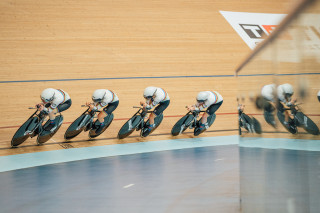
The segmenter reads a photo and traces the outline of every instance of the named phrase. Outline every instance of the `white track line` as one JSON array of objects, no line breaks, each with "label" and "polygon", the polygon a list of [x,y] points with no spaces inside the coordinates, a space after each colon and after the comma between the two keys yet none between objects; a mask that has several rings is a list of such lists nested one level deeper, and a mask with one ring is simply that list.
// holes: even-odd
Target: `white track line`
[{"label": "white track line", "polygon": [[215,159],[217,160],[213,160],[216,161],[220,161],[225,159]]},{"label": "white track line", "polygon": [[135,184],[130,184],[123,187],[124,188],[128,188],[134,185]]}]

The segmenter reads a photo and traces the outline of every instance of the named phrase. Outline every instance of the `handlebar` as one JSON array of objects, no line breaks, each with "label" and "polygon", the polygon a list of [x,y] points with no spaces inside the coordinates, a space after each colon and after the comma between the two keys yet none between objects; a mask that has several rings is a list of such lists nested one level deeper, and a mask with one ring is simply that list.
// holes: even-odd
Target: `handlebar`
[{"label": "handlebar", "polygon": [[298,103],[296,104],[291,105],[293,106],[298,106],[304,104],[302,103]]},{"label": "handlebar", "polygon": [[303,104],[304,103],[300,103],[296,104],[286,105],[285,106],[290,108],[286,108],[286,110],[290,110],[290,109],[298,106]]},{"label": "handlebar", "polygon": [[145,110],[143,107],[139,106],[133,106],[133,108],[138,108],[139,109],[138,113],[141,109],[142,111],[143,112],[147,113],[151,113],[154,111]]},{"label": "handlebar", "polygon": [[[99,110],[92,110],[92,112],[102,112]],[[89,106],[83,105],[80,106],[83,107],[88,107],[87,111],[88,109],[89,111]]]},{"label": "handlebar", "polygon": [[[200,113],[203,112],[207,112],[204,110],[192,110],[194,111],[189,111],[192,112]],[[185,106],[185,108],[188,108],[188,106]]]}]

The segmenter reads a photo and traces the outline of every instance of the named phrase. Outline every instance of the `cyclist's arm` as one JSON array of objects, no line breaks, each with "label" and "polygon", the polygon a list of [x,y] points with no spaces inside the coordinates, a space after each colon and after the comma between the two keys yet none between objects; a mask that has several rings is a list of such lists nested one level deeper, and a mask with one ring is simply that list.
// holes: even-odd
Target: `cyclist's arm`
[{"label": "cyclist's arm", "polygon": [[198,111],[200,111],[208,107],[206,105],[205,103],[198,103],[193,106],[195,106],[195,110]]},{"label": "cyclist's arm", "polygon": [[147,106],[146,104],[146,109],[149,110],[153,108],[158,104],[160,103],[155,100],[153,101],[150,100],[148,104],[146,101]]},{"label": "cyclist's arm", "polygon": [[93,109],[93,110],[97,111],[106,106],[108,103],[107,103],[103,101],[101,102],[95,103]]},{"label": "cyclist's arm", "polygon": [[58,97],[54,99],[52,103],[51,103],[49,107],[44,107],[43,111],[47,112],[45,113],[50,113],[55,109],[62,103],[63,103],[63,100]]}]

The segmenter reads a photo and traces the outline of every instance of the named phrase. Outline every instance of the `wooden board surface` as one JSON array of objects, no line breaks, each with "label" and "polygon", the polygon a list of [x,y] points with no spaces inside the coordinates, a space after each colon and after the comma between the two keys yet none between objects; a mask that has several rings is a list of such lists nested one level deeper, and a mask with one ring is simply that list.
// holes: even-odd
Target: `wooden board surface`
[{"label": "wooden board surface", "polygon": [[[242,1],[130,1],[126,0],[118,1],[85,0],[75,1],[37,1],[33,0],[19,1],[2,0],[0,4],[1,11],[0,18],[1,23],[0,40],[0,73],[1,81],[9,81],[0,85],[0,95],[2,99],[0,106],[0,155],[6,155],[69,148],[156,140],[171,139],[170,130],[179,117],[186,113],[185,105],[194,103],[197,92],[205,90],[215,90],[221,93],[225,100],[218,112],[217,120],[209,132],[203,134],[204,137],[222,135],[237,134],[237,117],[236,112],[237,80],[232,77],[212,77],[190,78],[190,76],[225,75],[233,75],[235,67],[243,60],[250,50],[219,12],[220,10],[246,12],[287,13],[291,1],[277,1],[273,0],[266,2],[246,0]],[[17,149],[10,149],[10,141],[14,133],[32,112],[26,108],[40,101],[39,96],[42,90],[48,87],[61,88],[68,92],[73,100],[72,108],[63,113],[65,122],[57,134],[43,146],[36,146],[35,139],[30,139]],[[107,131],[97,140],[87,142],[87,136],[83,133],[71,143],[63,144],[63,134],[68,126],[83,110],[80,105],[90,100],[92,92],[99,88],[113,89],[120,98],[120,104],[115,113],[115,120]],[[142,98],[143,89],[151,85],[158,86],[167,90],[171,98],[171,103],[165,114],[163,124],[155,131],[153,136],[143,139],[139,138],[137,133],[125,140],[120,141],[115,138],[120,127],[135,111],[132,106],[137,105]],[[184,78],[142,78],[160,76],[189,76]],[[109,78],[102,80],[83,80],[92,78]],[[189,138],[192,134],[186,134],[177,138]],[[60,79],[82,79],[82,80],[64,81]],[[12,82],[14,81],[31,81],[29,82]],[[142,77],[136,79],[130,77]]]}]

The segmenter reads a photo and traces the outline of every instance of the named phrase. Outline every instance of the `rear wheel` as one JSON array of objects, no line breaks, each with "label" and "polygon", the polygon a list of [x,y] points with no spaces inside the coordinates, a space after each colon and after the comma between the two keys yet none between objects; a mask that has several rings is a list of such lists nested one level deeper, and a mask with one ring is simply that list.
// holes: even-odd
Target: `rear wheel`
[{"label": "rear wheel", "polygon": [[59,116],[56,116],[55,120],[54,120],[56,124],[50,131],[46,131],[45,128],[45,127],[49,125],[50,121],[49,119],[43,126],[43,131],[38,135],[37,140],[38,145],[40,145],[46,142],[58,131],[61,126],[63,121],[63,116],[61,115],[57,115]]},{"label": "rear wheel", "polygon": [[154,120],[155,126],[150,132],[147,132],[143,131],[146,128],[149,126],[149,120],[144,124],[144,128],[143,129],[141,132],[141,137],[146,137],[151,134],[154,130],[156,130],[161,123],[163,119],[163,115],[161,112],[161,114],[157,116]]},{"label": "rear wheel", "polygon": [[262,133],[262,129],[260,124],[258,120],[256,118],[252,117],[252,125],[254,130],[257,134],[261,134]]},{"label": "rear wheel", "polygon": [[197,126],[194,130],[194,136],[197,136],[204,132],[212,125],[216,118],[216,114],[214,114],[210,116],[207,118],[207,123],[205,128],[201,129]]},{"label": "rear wheel", "polygon": [[319,133],[319,129],[315,123],[307,116],[303,113],[301,112],[297,112],[295,116],[295,118],[298,122],[299,127],[300,126],[307,132],[314,135],[318,135]]},{"label": "rear wheel", "polygon": [[267,123],[275,128],[277,127],[276,124],[275,118],[273,117],[275,117],[273,113],[265,111],[264,113],[264,117]]},{"label": "rear wheel", "polygon": [[[113,120],[114,116],[115,115],[111,114],[106,117],[104,119],[105,126],[104,127],[100,133],[96,134],[96,129],[91,129],[89,132],[89,137],[92,138],[98,137],[100,135],[108,128]],[[100,124],[99,120],[96,120],[95,124],[94,122],[94,126],[99,126]]]}]

